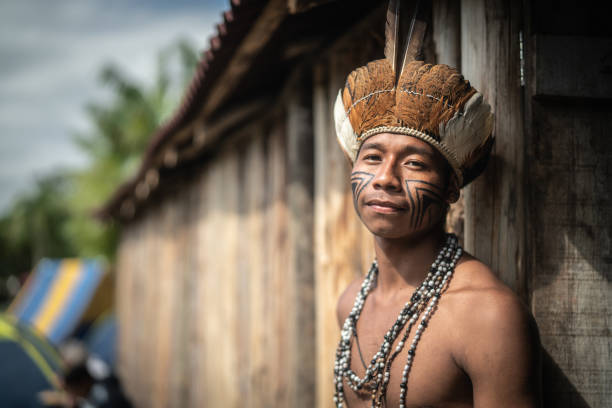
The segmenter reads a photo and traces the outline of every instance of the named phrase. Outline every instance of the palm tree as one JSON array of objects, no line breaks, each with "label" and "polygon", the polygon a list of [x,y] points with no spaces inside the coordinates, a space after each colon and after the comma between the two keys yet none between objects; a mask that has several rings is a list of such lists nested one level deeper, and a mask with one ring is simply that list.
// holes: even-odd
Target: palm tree
[{"label": "palm tree", "polygon": [[187,41],[181,40],[159,52],[156,78],[151,85],[143,85],[129,78],[117,66],[107,65],[101,70],[100,81],[112,90],[112,99],[108,102],[92,102],[85,107],[91,124],[91,131],[74,135],[74,140],[90,159],[87,168],[53,174],[40,181],[33,193],[18,199],[8,214],[0,219],[0,275],[20,273],[32,267],[41,257],[90,256],[103,256],[112,261],[117,243],[118,225],[102,224],[92,217],[93,211],[104,203],[118,186],[135,172],[150,137],[171,114],[197,65],[198,55]]},{"label": "palm tree", "polygon": [[[76,239],[73,242],[78,253],[85,256],[103,254],[112,259],[117,243],[117,225],[103,225],[92,220],[91,212],[102,205],[116,188],[136,171],[150,137],[170,115],[177,104],[178,99],[196,68],[198,57],[192,46],[186,40],[181,40],[160,52],[158,59],[156,79],[151,86],[145,87],[129,79],[117,67],[110,65],[103,68],[100,77],[102,82],[112,89],[114,96],[110,104],[91,103],[87,107],[87,113],[93,126],[92,130],[87,134],[75,135],[75,140],[90,158],[90,166],[86,169],[73,174],[73,189],[68,197],[69,207],[73,215],[66,226],[68,235]],[[173,67],[175,74],[171,74]]]}]

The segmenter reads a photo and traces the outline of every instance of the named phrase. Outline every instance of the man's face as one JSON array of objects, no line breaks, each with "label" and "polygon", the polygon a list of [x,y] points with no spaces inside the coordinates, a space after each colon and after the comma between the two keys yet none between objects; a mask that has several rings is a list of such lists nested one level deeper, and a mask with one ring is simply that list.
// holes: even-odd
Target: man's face
[{"label": "man's face", "polygon": [[455,195],[448,187],[447,166],[442,156],[428,144],[414,137],[387,133],[383,133],[368,138],[364,143],[354,164],[351,180],[355,208],[362,221],[373,234],[385,238],[414,238],[430,230],[441,223],[445,215],[449,195]]}]

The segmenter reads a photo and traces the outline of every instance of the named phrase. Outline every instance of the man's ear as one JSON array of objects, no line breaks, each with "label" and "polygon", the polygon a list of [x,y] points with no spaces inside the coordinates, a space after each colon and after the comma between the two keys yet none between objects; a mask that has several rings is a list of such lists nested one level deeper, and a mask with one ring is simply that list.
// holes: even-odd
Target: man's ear
[{"label": "man's ear", "polygon": [[460,194],[460,190],[458,185],[458,181],[457,177],[453,174],[452,174],[449,181],[447,185],[446,195],[446,202],[449,204],[455,203],[459,198]]}]

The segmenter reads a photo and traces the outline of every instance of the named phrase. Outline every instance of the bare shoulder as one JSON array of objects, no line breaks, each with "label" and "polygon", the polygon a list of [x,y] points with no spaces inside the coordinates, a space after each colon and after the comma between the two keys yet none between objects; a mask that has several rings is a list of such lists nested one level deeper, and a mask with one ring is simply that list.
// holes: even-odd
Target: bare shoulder
[{"label": "bare shoulder", "polygon": [[453,279],[448,291],[448,299],[452,304],[452,308],[455,312],[454,316],[465,330],[475,330],[485,336],[490,331],[497,334],[501,330],[516,330],[529,332],[535,328],[535,323],[528,309],[515,293],[500,280],[488,266],[470,255],[466,255],[456,268]]},{"label": "bare shoulder", "polygon": [[453,356],[458,365],[467,373],[473,383],[475,402],[479,400],[486,406],[484,402],[497,399],[504,393],[506,401],[520,402],[526,406],[537,406],[540,393],[540,355],[541,349],[537,327],[531,313],[515,293],[496,277],[489,267],[467,254],[457,266],[446,295],[447,314],[452,320],[452,326],[456,334],[453,338]]},{"label": "bare shoulder", "polygon": [[361,287],[361,285],[365,277],[359,277],[352,281],[340,296],[337,303],[336,312],[338,323],[341,328],[342,325],[352,309],[356,297]]}]

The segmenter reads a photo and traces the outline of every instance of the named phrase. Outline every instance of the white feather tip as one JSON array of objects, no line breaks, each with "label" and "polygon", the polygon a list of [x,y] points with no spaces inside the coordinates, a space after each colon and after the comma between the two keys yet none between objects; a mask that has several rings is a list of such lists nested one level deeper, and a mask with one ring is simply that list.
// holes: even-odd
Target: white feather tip
[{"label": "white feather tip", "polygon": [[462,112],[458,112],[445,124],[441,123],[439,128],[441,141],[455,154],[458,164],[462,166],[471,153],[483,144],[487,139],[491,133],[493,128],[494,118],[490,105],[485,101],[481,93],[475,93],[466,103]]}]

